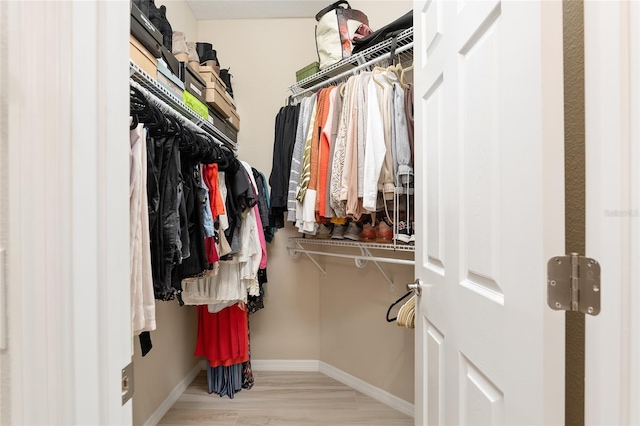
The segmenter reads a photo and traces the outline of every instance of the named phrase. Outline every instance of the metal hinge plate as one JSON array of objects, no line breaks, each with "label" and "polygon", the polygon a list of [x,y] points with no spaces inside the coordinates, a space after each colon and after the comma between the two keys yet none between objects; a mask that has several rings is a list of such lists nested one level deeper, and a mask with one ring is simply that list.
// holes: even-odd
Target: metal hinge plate
[{"label": "metal hinge plate", "polygon": [[600,314],[600,276],[601,272],[599,263],[595,260],[573,253],[570,255],[553,257],[548,262],[548,281],[547,285],[548,303],[553,310],[577,311],[594,316]]},{"label": "metal hinge plate", "polygon": [[134,385],[133,366],[132,362],[125,366],[122,370],[122,405],[126,404],[132,397],[134,393]]}]

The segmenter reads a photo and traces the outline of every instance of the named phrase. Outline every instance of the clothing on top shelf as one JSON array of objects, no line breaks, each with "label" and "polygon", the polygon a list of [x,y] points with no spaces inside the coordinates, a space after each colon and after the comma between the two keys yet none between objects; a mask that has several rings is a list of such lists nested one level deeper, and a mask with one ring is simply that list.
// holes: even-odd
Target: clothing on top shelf
[{"label": "clothing on top shelf", "polygon": [[[319,224],[330,222],[344,224],[348,218],[357,221],[370,214],[374,220],[377,212],[384,211],[389,225],[396,221],[389,213],[389,205],[405,209],[407,203],[394,205],[393,200],[397,193],[411,193],[413,182],[413,115],[411,86],[400,79],[400,68],[393,66],[355,74],[339,85],[322,88],[309,97],[301,100],[299,105],[283,107],[276,118],[276,135],[274,143],[274,168],[271,179],[272,189],[277,177],[287,172],[287,168],[276,169],[276,162],[283,165],[282,155],[291,155],[288,187],[286,220],[293,222],[302,234],[316,235]],[[298,112],[298,119],[295,133],[282,124],[289,115]],[[283,217],[283,210],[272,206],[270,216],[271,223],[278,223]]]}]

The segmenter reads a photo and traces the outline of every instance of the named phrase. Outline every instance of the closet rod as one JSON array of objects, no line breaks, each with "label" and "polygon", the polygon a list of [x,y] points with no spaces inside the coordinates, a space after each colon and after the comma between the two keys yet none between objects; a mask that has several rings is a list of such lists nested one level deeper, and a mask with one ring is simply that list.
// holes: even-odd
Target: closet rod
[{"label": "closet rod", "polygon": [[[181,123],[195,132],[205,132],[205,130],[178,112],[145,88],[134,80],[130,79],[130,85],[141,91],[146,97],[165,113],[179,120]],[[206,132],[210,136],[212,137],[214,141],[220,145],[227,145],[216,136],[216,135]]]},{"label": "closet rod", "polygon": [[[313,86],[292,95],[292,98],[297,98],[307,93],[315,91],[334,82],[344,78],[350,75],[355,75],[359,70],[365,69],[386,59],[392,59],[391,51],[384,54],[344,72],[319,83]],[[394,56],[404,52],[413,48],[413,41],[405,45],[397,48]]]}]

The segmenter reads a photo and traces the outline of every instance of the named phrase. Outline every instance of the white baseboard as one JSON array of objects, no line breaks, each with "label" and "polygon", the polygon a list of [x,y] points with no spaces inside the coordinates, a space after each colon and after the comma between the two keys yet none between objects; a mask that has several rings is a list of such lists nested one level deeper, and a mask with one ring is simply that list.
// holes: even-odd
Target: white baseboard
[{"label": "white baseboard", "polygon": [[255,371],[278,371],[301,372],[318,372],[320,362],[317,360],[253,360],[252,358],[251,363],[252,369]]},{"label": "white baseboard", "polygon": [[204,360],[202,360],[188,373],[186,377],[182,379],[149,418],[144,424],[144,426],[156,426],[162,418],[179,398],[195,378],[202,371],[206,369],[206,365]]},{"label": "white baseboard", "polygon": [[398,411],[411,417],[415,417],[415,409],[414,405],[390,393],[379,388],[324,362],[320,362],[320,367],[319,372],[328,376],[366,395]]},{"label": "white baseboard", "polygon": [[252,369],[256,371],[286,371],[309,372],[319,372],[328,376],[372,398],[390,407],[411,417],[415,417],[415,409],[414,405],[375,386],[370,384],[327,363],[316,360],[251,360]]}]

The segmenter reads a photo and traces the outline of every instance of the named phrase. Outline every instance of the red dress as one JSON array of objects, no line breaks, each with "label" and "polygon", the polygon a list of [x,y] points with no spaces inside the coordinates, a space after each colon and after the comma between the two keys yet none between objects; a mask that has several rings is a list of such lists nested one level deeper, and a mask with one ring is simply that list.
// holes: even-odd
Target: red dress
[{"label": "red dress", "polygon": [[217,313],[209,313],[206,305],[198,305],[198,333],[196,347],[194,355],[206,357],[211,367],[222,366],[228,366],[249,361],[248,323],[247,312],[235,304]]}]

